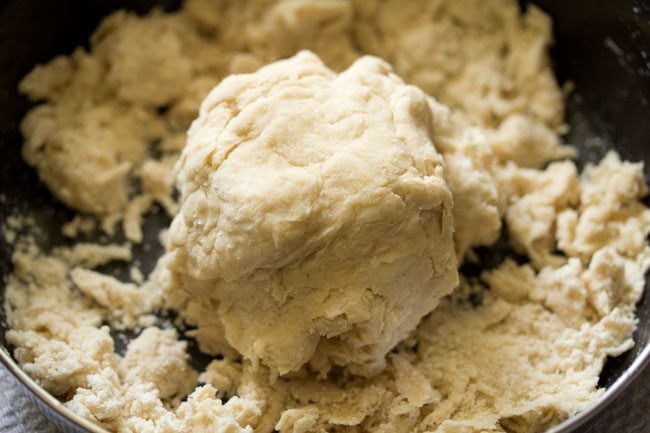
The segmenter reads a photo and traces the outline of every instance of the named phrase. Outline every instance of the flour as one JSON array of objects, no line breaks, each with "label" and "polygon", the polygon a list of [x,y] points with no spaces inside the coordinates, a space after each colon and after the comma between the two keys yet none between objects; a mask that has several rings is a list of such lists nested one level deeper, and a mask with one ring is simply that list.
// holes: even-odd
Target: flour
[{"label": "flour", "polygon": [[[187,0],[178,12],[155,10],[144,16],[121,11],[106,18],[91,37],[90,46],[35,68],[21,83],[20,90],[40,104],[28,113],[21,126],[25,139],[23,153],[56,198],[81,213],[62,229],[69,237],[101,230],[114,237],[119,226],[129,244],[79,244],[43,253],[10,219],[4,238],[17,242],[4,304],[16,360],[29,375],[73,411],[110,431],[147,433],[206,432],[540,432],[581,410],[601,394],[597,380],[607,356],[617,356],[634,346],[635,311],[650,263],[650,212],[641,201],[647,192],[642,164],[622,161],[614,152],[579,173],[558,133],[564,129],[564,103],[546,53],[552,41],[551,19],[532,5],[522,13],[514,0],[371,1],[355,0],[238,2]],[[131,245],[142,241],[142,218],[158,205],[176,220],[159,236],[167,251],[148,277],[132,266],[130,283],[101,273],[97,268],[112,261],[133,262]],[[512,249],[530,261],[523,264],[510,259],[469,279],[456,269],[476,246],[491,246],[506,229]],[[194,328],[184,333],[158,327],[154,316],[163,306],[172,307]],[[186,337],[195,338],[205,352],[221,354],[200,373],[189,366]],[[127,329],[139,335],[118,355],[110,330]],[[437,229],[427,241],[410,230],[418,227],[416,215]],[[390,268],[403,257],[426,266]],[[357,191],[363,191],[354,212],[346,206]],[[357,235],[320,242],[355,228]],[[326,177],[329,160],[340,164]],[[182,195],[178,203],[174,193],[174,178]],[[336,291],[326,302],[316,295]]]}]

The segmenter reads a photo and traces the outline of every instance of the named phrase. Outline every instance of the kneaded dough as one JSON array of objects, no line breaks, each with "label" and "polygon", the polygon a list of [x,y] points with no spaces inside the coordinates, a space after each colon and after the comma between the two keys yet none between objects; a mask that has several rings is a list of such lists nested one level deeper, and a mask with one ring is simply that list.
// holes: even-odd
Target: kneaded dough
[{"label": "kneaded dough", "polygon": [[[260,362],[281,374],[297,370],[306,363],[324,373],[333,365],[347,366],[356,373],[371,374],[383,367],[385,354],[458,284],[453,240],[452,197],[443,169],[443,160],[432,141],[431,116],[427,95],[414,87],[405,85],[383,60],[364,57],[338,76],[310,52],[302,52],[291,58],[268,65],[254,74],[231,76],[214,89],[203,102],[198,119],[194,122],[177,168],[178,186],[182,193],[180,209],[170,228],[168,251],[172,285],[165,292],[173,307],[180,309],[185,319],[198,327],[196,334],[202,349],[215,353],[225,341],[249,359]],[[223,327],[223,331],[211,332],[211,327]]]}]

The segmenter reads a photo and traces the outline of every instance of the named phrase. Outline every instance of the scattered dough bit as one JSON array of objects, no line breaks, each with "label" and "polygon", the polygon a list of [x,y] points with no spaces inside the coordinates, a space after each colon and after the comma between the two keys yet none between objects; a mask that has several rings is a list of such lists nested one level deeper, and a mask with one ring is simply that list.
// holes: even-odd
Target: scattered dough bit
[{"label": "scattered dough bit", "polygon": [[126,402],[122,394],[118,375],[115,369],[111,368],[105,368],[97,372],[87,376],[87,386],[77,389],[73,398],[64,404],[75,413],[101,426],[109,428],[113,427],[113,421],[118,420]]},{"label": "scattered dough bit", "polygon": [[580,192],[576,166],[572,163],[567,161],[551,163],[546,170],[521,168],[511,163],[505,166],[499,173],[499,180],[509,203],[506,213],[506,220],[511,243],[514,250],[529,257],[535,267],[539,269],[546,265],[558,266],[566,260],[555,253],[556,242],[555,233],[557,225],[558,214],[578,204]]},{"label": "scattered dough bit", "polygon": [[173,15],[154,10],[146,20],[140,19],[137,15],[123,11],[118,11],[104,20],[92,35],[91,40],[94,55],[100,58],[106,66],[106,86],[116,91],[117,98],[128,103],[135,103],[157,107],[169,104],[182,96],[192,77],[192,62],[186,57],[180,33],[186,29]]},{"label": "scattered dough bit", "polygon": [[60,258],[39,255],[34,247],[27,250],[14,253],[14,274],[7,280],[4,306],[10,328],[6,335],[7,341],[15,347],[14,355],[25,371],[40,384],[56,395],[67,395],[86,385],[88,375],[97,373],[103,368],[116,366],[117,361],[108,327],[100,327],[102,319],[101,313],[72,291],[67,279],[68,264]]},{"label": "scattered dough bit", "polygon": [[563,159],[577,155],[575,149],[569,146],[564,146],[555,132],[545,125],[529,117],[519,114],[513,114],[505,119],[491,136],[492,149],[496,157],[503,163],[510,161],[521,167],[542,168],[549,161]]},{"label": "scattered dough bit", "polygon": [[125,209],[124,218],[122,225],[125,236],[128,240],[137,243],[141,243],[143,238],[142,224],[143,222],[143,216],[151,207],[153,203],[153,198],[149,195],[139,195],[131,200]]},{"label": "scattered dough bit", "polygon": [[252,426],[261,415],[261,410],[256,401],[233,397],[225,403],[215,397],[216,391],[211,385],[205,385],[196,389],[185,402],[180,405],[176,412],[178,416],[182,421],[183,430],[202,433],[207,433],[219,431],[238,433],[253,433]]},{"label": "scattered dough bit", "polygon": [[129,269],[129,275],[130,279],[136,284],[141,286],[144,281],[144,276],[142,272],[139,267],[134,264]]},{"label": "scattered dough bit", "polygon": [[217,391],[217,396],[222,397],[228,395],[234,395],[239,387],[241,383],[242,367],[241,363],[226,359],[212,360],[199,377],[199,381],[213,386]]},{"label": "scattered dough bit", "polygon": [[[133,209],[128,204],[132,196],[129,185],[142,163],[149,160],[151,146],[176,130],[156,110],[183,98],[193,81],[193,68],[186,45],[192,44],[195,31],[176,15],[153,11],[144,20],[134,14],[120,11],[105,19],[91,38],[91,53],[78,48],[70,57],[57,57],[48,64],[37,68],[21,82],[20,90],[32,99],[45,101],[26,116],[21,127],[25,140],[23,151],[26,161],[37,168],[40,176],[57,198],[74,209],[99,216],[114,215],[118,221],[127,209]],[[137,242],[138,235],[129,224],[127,236]],[[172,211],[173,204],[167,200],[163,207]],[[186,129],[191,117],[177,128]]]},{"label": "scattered dough bit", "polygon": [[373,373],[382,368],[386,352],[399,341],[457,284],[456,260],[453,248],[452,196],[444,177],[442,159],[431,141],[430,110],[426,95],[414,87],[404,85],[387,64],[375,58],[361,58],[339,76],[324,66],[313,53],[303,52],[288,60],[276,62],[253,74],[232,76],[213,90],[202,105],[200,116],[189,131],[189,138],[178,165],[178,185],[182,195],[180,212],[171,225],[168,248],[173,282],[166,295],[174,308],[179,309],[187,321],[201,329],[223,327],[223,331],[196,334],[203,350],[214,352],[213,340],[221,347],[224,334],[228,344],[248,358],[263,363],[282,375],[307,363],[325,373],[332,365],[347,365],[357,373]]},{"label": "scattered dough bit", "polygon": [[566,210],[557,216],[558,248],[570,256],[577,256],[588,262],[596,251],[609,245],[613,246],[620,253],[628,257],[635,257],[647,247],[647,240],[650,229],[650,212],[640,200],[647,194],[647,186],[645,182],[642,163],[622,162],[616,152],[611,152],[597,165],[588,165],[583,174],[584,181],[580,196],[580,205],[576,208]]},{"label": "scattered dough bit", "polygon": [[122,245],[112,244],[104,245],[80,242],[69,248],[58,248],[54,250],[54,256],[58,256],[70,265],[78,265],[88,268],[92,268],[103,265],[111,261],[118,261],[127,262],[133,259],[132,251],[128,245]]},{"label": "scattered dough bit", "polygon": [[160,161],[151,159],[144,162],[140,168],[139,176],[142,186],[143,193],[150,196],[166,210],[169,215],[175,215],[177,212],[177,207],[172,197],[174,178],[172,174],[173,168],[177,158],[169,155],[159,160]]},{"label": "scattered dough bit", "polygon": [[[432,122],[433,143],[443,154],[448,182],[454,198],[454,237],[458,261],[461,262],[471,247],[491,244],[498,239],[502,224],[501,220],[504,209],[503,197],[499,187],[497,176],[498,165],[491,148],[487,131],[481,128],[471,127],[459,113],[454,113],[447,107],[430,98],[429,105],[433,113]],[[475,224],[478,219],[482,224]]]},{"label": "scattered dough bit", "polygon": [[63,235],[69,238],[74,238],[80,235],[88,235],[95,231],[97,227],[97,222],[94,218],[78,214],[71,220],[62,227],[61,231]]},{"label": "scattered dough bit", "polygon": [[[445,153],[445,160],[449,183],[454,199],[454,217],[456,254],[460,262],[471,247],[482,245],[490,245],[498,239],[502,224],[501,220],[502,208],[500,193],[496,180],[489,166],[481,165],[481,158],[476,158],[460,153]],[[482,222],[478,225],[476,221]]]},{"label": "scattered dough bit", "polygon": [[[14,354],[25,370],[42,385],[56,395],[65,396],[86,385],[87,376],[95,374],[106,368],[116,369],[117,359],[108,326],[101,326],[103,322],[109,321],[113,327],[137,323],[137,316],[146,312],[146,308],[155,309],[159,303],[160,292],[146,285],[141,288],[126,286],[111,277],[82,268],[91,268],[116,260],[131,260],[131,252],[128,248],[115,245],[78,244],[71,248],[56,248],[48,255],[44,255],[32,241],[20,246],[12,256],[14,272],[7,281],[4,306],[10,330],[7,334],[7,340],[16,347]],[[119,300],[123,301],[125,310],[118,315],[112,302]],[[91,292],[94,303],[84,295]],[[131,304],[126,306],[125,299],[130,297]]]},{"label": "scattered dough bit", "polygon": [[131,283],[123,283],[113,277],[90,270],[76,267],[70,271],[70,277],[76,288],[101,306],[107,309],[114,326],[124,326],[133,327],[139,316],[154,309],[159,304],[159,300],[150,292]]},{"label": "scattered dough bit", "polygon": [[[22,238],[22,234],[27,233],[34,234],[38,229],[35,220],[30,216],[24,216],[17,214],[15,211],[5,217],[4,221],[0,221],[0,227],[2,235],[2,238],[7,245],[14,245],[20,243]],[[2,203],[3,196],[0,195],[0,203]]]},{"label": "scattered dough bit", "polygon": [[159,397],[163,399],[182,398],[188,394],[196,387],[197,373],[187,364],[188,356],[186,352],[187,343],[178,341],[176,331],[171,329],[167,330],[152,327],[144,330],[138,337],[130,343],[124,358],[120,361],[120,370],[126,384],[139,382],[152,383],[158,391]]}]

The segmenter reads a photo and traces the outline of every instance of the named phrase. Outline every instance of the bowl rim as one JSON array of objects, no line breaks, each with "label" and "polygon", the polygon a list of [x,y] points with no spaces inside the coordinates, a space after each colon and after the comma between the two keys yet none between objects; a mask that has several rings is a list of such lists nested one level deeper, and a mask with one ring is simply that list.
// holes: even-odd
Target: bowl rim
[{"label": "bowl rim", "polygon": [[[610,386],[597,398],[588,404],[580,411],[559,424],[550,429],[545,433],[566,433],[575,432],[602,411],[618,397],[639,375],[643,371],[650,365],[650,342],[647,342],[645,346],[636,357],[632,363],[611,386]],[[648,296],[647,292],[644,296]]]},{"label": "bowl rim", "polygon": [[[610,386],[598,397],[578,412],[545,432],[546,433],[568,433],[575,432],[602,411],[618,397],[638,376],[644,369],[650,367],[650,343],[649,341],[636,357],[633,362],[614,383]],[[20,368],[9,352],[7,346],[3,345],[0,348],[0,361],[9,372],[35,397],[58,414],[78,427],[85,429],[91,433],[109,433],[109,431],[75,413],[42,387],[24,371]],[[52,421],[52,417],[42,411],[45,417]]]},{"label": "bowl rim", "polygon": [[[10,354],[6,346],[2,345],[0,349],[0,361],[3,365],[23,387],[23,389],[28,391],[45,405],[74,425],[87,431],[93,433],[110,433],[106,429],[75,413],[67,407],[58,399],[48,392],[26,373],[17,363]],[[48,420],[52,421],[52,417],[37,406],[39,410]]]}]

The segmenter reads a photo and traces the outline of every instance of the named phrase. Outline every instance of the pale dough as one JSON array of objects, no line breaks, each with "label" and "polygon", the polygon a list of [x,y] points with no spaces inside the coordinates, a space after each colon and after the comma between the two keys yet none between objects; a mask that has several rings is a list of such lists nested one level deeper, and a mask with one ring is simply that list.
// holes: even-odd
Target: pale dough
[{"label": "pale dough", "polygon": [[[106,18],[91,37],[90,51],[79,48],[70,56],[58,56],[46,65],[38,66],[21,82],[20,90],[33,100],[44,101],[23,120],[24,155],[56,197],[73,208],[106,220],[99,226],[112,235],[116,223],[125,218],[124,231],[131,242],[140,242],[139,217],[156,201],[172,216],[175,212],[174,202],[146,186],[169,184],[169,164],[151,171],[152,155],[160,151],[173,160],[185,141],[185,132],[197,114],[199,104],[219,80],[232,73],[253,72],[265,64],[294,54],[301,49],[311,49],[333,70],[343,70],[364,53],[378,55],[393,64],[397,73],[450,107],[457,109],[473,124],[499,129],[494,151],[499,160],[523,158],[512,154],[519,140],[529,141],[536,151],[522,153],[536,162],[568,155],[556,143],[544,150],[564,121],[562,95],[549,66],[546,50],[551,42],[550,19],[532,5],[521,16],[515,1],[501,0],[487,3],[474,0],[451,1],[291,0],[230,1],[226,0],[187,0],[180,11],[166,14],[156,9],[144,18],[121,10]],[[128,208],[128,200],[143,194],[151,200],[139,199],[139,209]],[[142,191],[128,187],[133,178],[142,182]],[[492,239],[484,234],[475,239]]]},{"label": "pale dough", "polygon": [[[532,5],[522,12],[515,0],[349,0],[259,1],[187,0],[178,12],[114,13],[100,24],[88,46],[36,68],[21,82],[20,91],[40,102],[23,120],[24,156],[58,199],[82,213],[62,229],[68,237],[100,228],[112,236],[118,222],[130,243],[140,242],[142,218],[156,203],[176,216],[172,170],[203,98],[227,75],[256,72],[262,66],[309,48],[333,71],[342,72],[365,53],[383,57],[403,79],[428,93],[403,85],[384,62],[365,58],[338,76],[308,54],[269,66],[258,73],[226,79],[206,102],[179,167],[183,204],[171,231],[160,236],[170,250],[143,284],[136,268],[131,282],[120,281],[95,269],[111,260],[132,261],[130,246],[81,244],[45,252],[23,236],[18,217],[6,221],[5,239],[17,243],[4,304],[15,358],[26,372],[74,412],[114,432],[163,433],[190,432],[406,432],[541,432],[589,405],[599,394],[598,377],[607,356],[617,356],[633,346],[634,308],[642,292],[650,259],[647,241],[650,213],[641,200],[647,192],[642,165],[622,161],[614,152],[580,174],[571,161],[557,161],[575,153],[556,135],[564,129],[564,103],[547,57],[552,35],[550,18]],[[457,265],[474,258],[473,247],[493,244],[506,229],[513,249],[531,261],[524,265],[510,259],[472,279],[460,275],[460,285],[407,335],[406,331],[450,289]],[[209,351],[223,354],[198,373],[189,366],[185,336],[156,325],[165,290],[167,301],[199,328],[186,331]],[[313,266],[313,276],[291,272],[291,264],[303,270],[333,249],[317,240],[339,236],[372,216],[365,208],[383,217],[361,232],[368,248],[342,242],[330,268]],[[301,305],[295,289],[324,295],[343,281],[354,282],[351,290],[279,316],[280,309],[261,310],[261,304]],[[445,216],[436,246],[412,233],[417,215]],[[442,263],[435,297],[407,297]],[[334,162],[349,164],[328,179],[344,179],[336,201],[321,169]],[[428,265],[391,279],[386,273],[399,257]],[[139,333],[122,356],[116,353],[112,334],[124,328]],[[385,201],[374,201],[353,192],[351,180]],[[364,205],[353,219],[345,203],[356,200]],[[211,197],[209,202],[187,198],[196,193]],[[263,119],[276,122],[274,128],[260,128]],[[351,349],[369,342],[368,353]],[[417,189],[427,179],[436,187]],[[361,291],[361,278],[374,283]],[[257,344],[277,340],[284,347]],[[407,147],[397,139],[411,135]],[[388,309],[390,302],[411,301]],[[358,276],[338,270],[362,270]],[[370,88],[368,101],[358,99]],[[394,285],[409,280],[419,284]]]},{"label": "pale dough", "polygon": [[443,159],[434,146],[430,120],[433,115],[425,94],[394,76],[389,65],[376,58],[364,57],[338,75],[325,67],[313,53],[302,52],[288,60],[273,63],[255,73],[227,78],[207,96],[191,129],[177,168],[178,185],[182,195],[180,210],[170,227],[168,249],[172,285],[165,294],[188,322],[197,326],[196,335],[203,350],[216,353],[225,341],[248,359],[260,362],[281,374],[299,369],[305,362],[325,374],[332,365],[349,366],[356,374],[372,374],[384,367],[385,354],[399,341],[457,285],[457,265],[453,247],[452,197],[443,169]]},{"label": "pale dough", "polygon": [[534,5],[529,5],[522,15],[518,2],[509,0],[475,1],[470,0],[450,1],[354,0],[356,18],[352,29],[356,44],[363,52],[379,56],[394,64],[398,73],[410,82],[483,125],[496,127],[510,115],[518,113],[556,129],[562,125],[564,112],[562,96],[550,67],[547,51],[552,41],[551,19]]}]

